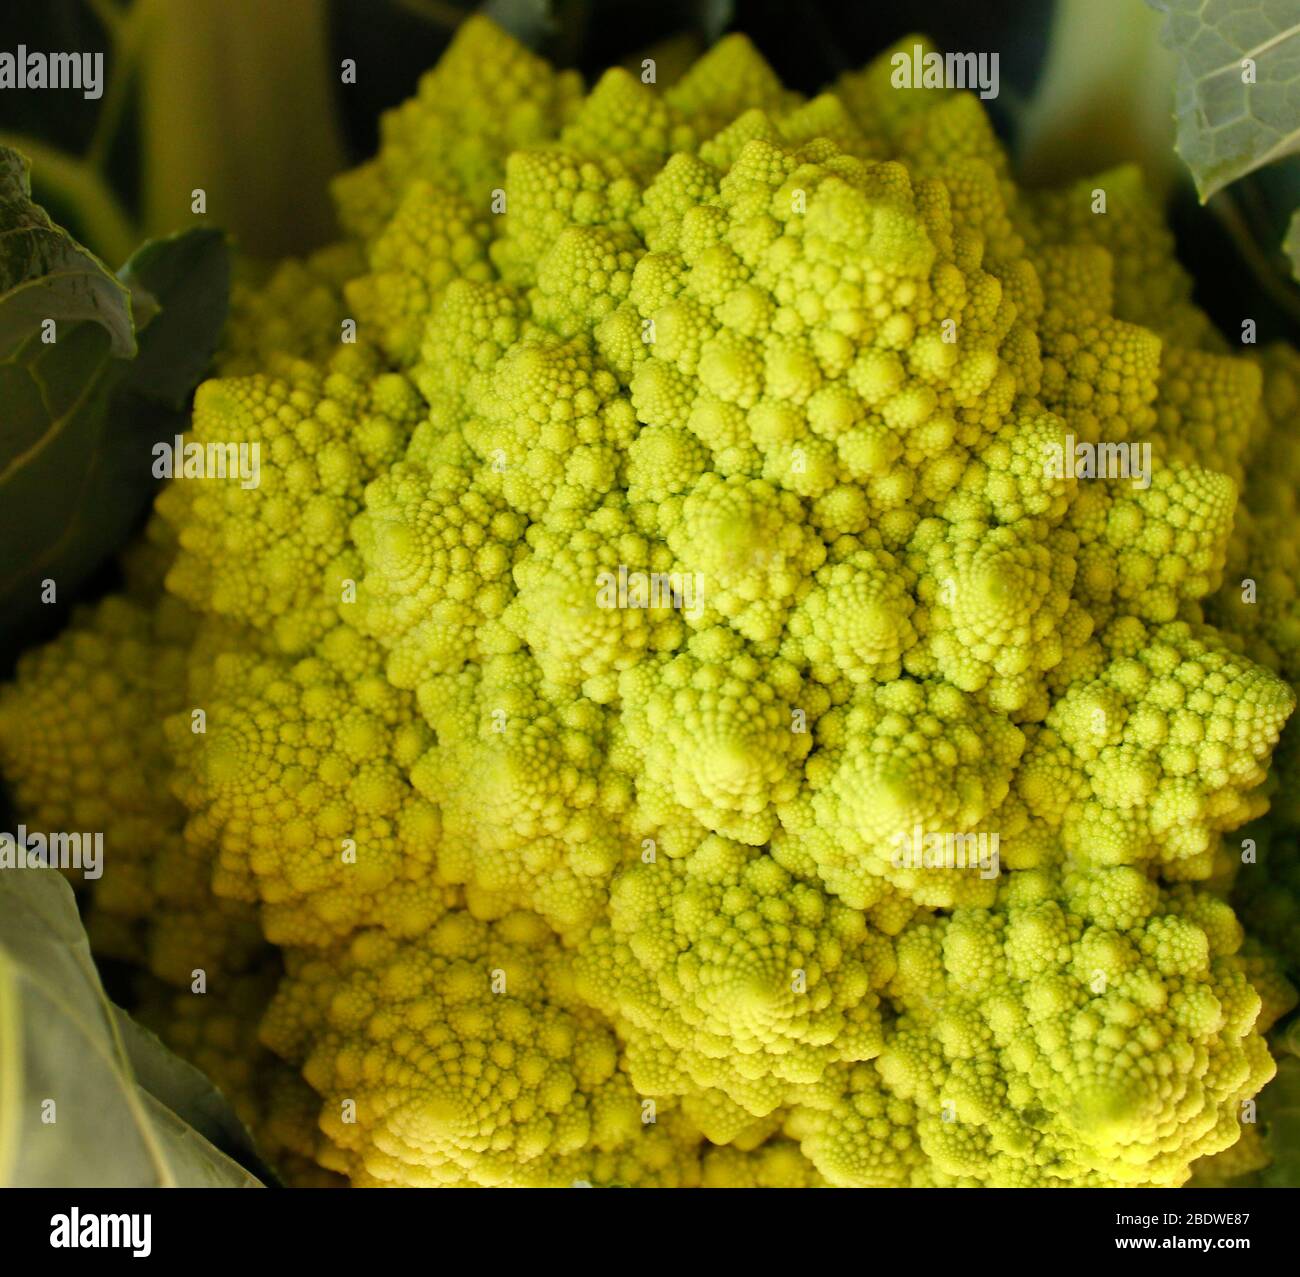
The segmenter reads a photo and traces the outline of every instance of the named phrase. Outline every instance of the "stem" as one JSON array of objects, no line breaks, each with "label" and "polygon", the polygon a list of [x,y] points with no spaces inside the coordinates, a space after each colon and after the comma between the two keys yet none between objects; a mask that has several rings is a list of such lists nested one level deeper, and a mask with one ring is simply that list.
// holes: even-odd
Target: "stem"
[{"label": "stem", "polygon": [[231,233],[248,256],[271,259],[305,252],[337,236],[328,182],[345,165],[336,115],[339,73],[328,52],[327,0],[140,0],[148,5],[147,56],[141,60],[138,76],[141,135],[142,212],[146,233],[155,236],[196,224],[190,196],[195,187],[206,191],[206,218]]},{"label": "stem", "polygon": [[1219,192],[1209,200],[1206,206],[1226,228],[1256,281],[1270,299],[1294,322],[1300,322],[1300,293],[1293,282],[1279,271],[1275,259],[1262,249],[1239,205],[1229,195]]},{"label": "stem", "polygon": [[0,131],[0,145],[9,146],[21,152],[30,160],[35,181],[76,210],[83,237],[94,252],[115,269],[128,258],[141,238],[130,217],[103,178],[83,161],[24,134]]},{"label": "stem", "polygon": [[88,5],[96,18],[106,31],[115,44],[119,41],[123,26],[127,20],[115,0],[88,0]]},{"label": "stem", "polygon": [[[1037,186],[1059,184],[1130,161],[1141,163],[1148,186],[1163,200],[1180,170],[1173,147],[1174,131],[1171,109],[1177,60],[1158,40],[1161,17],[1150,7],[1127,0],[1060,0],[1053,11],[1047,50],[1037,86],[1020,114],[1016,147],[1017,169],[1020,181]],[[1101,27],[1115,31],[1115,39],[1100,41],[1095,37]]]},{"label": "stem", "polygon": [[114,65],[85,158],[87,163],[99,171],[103,170],[133,84],[148,17],[146,0],[138,0],[125,16],[110,7],[108,0],[92,0],[97,15],[112,35]]}]

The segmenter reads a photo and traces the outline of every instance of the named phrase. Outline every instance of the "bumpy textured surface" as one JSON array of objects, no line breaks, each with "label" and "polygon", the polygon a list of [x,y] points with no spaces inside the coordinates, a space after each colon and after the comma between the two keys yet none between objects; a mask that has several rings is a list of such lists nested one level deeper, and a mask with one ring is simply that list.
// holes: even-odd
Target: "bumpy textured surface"
[{"label": "bumpy textured surface", "polygon": [[90,914],[99,951],[153,968],[146,1018],[225,1085],[291,1180],[364,1185],[1175,1185],[1254,1172],[1270,1146],[1242,1117],[1275,1070],[1263,1035],[1296,999],[1281,970],[1297,961],[1297,839],[1300,748],[1284,735],[1277,784],[1268,771],[1300,679],[1295,550],[1297,355],[1233,356],[1194,305],[1158,209],[1129,168],[1050,192],[1022,193],[975,97],[890,87],[888,54],[810,102],[786,90],[743,36],[728,37],[666,88],[613,69],[588,92],[476,17],[383,129],[381,153],[334,188],[347,241],[237,291],[231,335],[194,407],[194,441],[260,445],[261,483],[172,482],[127,566],[128,586],[24,662],[0,700],[0,762],[31,828],[104,828],[108,860]]}]

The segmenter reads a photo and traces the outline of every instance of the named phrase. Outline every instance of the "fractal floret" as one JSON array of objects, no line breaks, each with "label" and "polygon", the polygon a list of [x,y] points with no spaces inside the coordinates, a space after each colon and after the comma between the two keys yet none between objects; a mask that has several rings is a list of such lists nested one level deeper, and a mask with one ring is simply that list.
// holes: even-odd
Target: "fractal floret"
[{"label": "fractal floret", "polygon": [[[28,827],[106,829],[106,872],[86,889],[99,952],[148,969],[150,1021],[226,1085],[287,1178],[368,1186],[1177,1186],[1237,1146],[1275,1066],[1264,1034],[1291,1006],[1300,926],[1267,885],[1296,877],[1298,748],[1287,727],[1300,674],[1294,446],[1283,434],[1300,401],[1300,357],[1288,349],[1234,355],[1197,308],[1155,201],[1131,167],[1056,189],[1023,191],[976,96],[891,86],[889,53],[810,100],[787,90],[744,36],[729,36],[673,81],[612,68],[588,91],[476,16],[383,128],[379,156],[334,185],[343,241],[238,292],[216,375],[197,390],[189,439],[260,447],[260,483],[173,479],[125,567],[126,586],[24,660],[0,699],[0,761]],[[201,1009],[183,992],[198,967],[214,991]]]}]

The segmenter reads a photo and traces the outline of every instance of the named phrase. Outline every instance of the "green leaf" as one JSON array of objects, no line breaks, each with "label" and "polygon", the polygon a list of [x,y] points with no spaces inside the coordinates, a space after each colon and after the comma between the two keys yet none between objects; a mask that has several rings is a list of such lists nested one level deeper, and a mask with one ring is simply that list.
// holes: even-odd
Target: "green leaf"
[{"label": "green leaf", "polygon": [[232,1114],[217,1115],[211,1095],[204,1095],[178,1062],[167,1063],[164,1049],[131,1032],[129,1050],[121,1029],[125,1016],[104,994],[68,882],[55,870],[13,869],[0,872],[0,1185],[30,1187],[259,1187],[259,1181],[202,1133],[232,1130],[239,1125]]},{"label": "green leaf", "polygon": [[217,347],[225,317],[230,281],[230,260],[224,234],[214,229],[198,228],[145,243],[124,265],[119,276],[134,292],[142,288],[161,310],[161,317],[145,326],[127,382],[134,391],[173,409],[181,409],[210,364]]},{"label": "green leaf", "polygon": [[[114,337],[105,325],[50,314],[63,293],[60,280],[32,275],[16,256],[0,257],[0,332],[6,331],[6,300],[12,279],[20,279],[30,298],[49,287],[48,304],[26,314],[26,328],[18,328],[18,310],[8,313],[9,348],[0,353],[0,611],[6,630],[3,657],[29,638],[43,607],[42,581],[55,581],[58,601],[66,601],[93,570],[124,544],[155,489],[150,445],[177,432],[189,394],[209,365],[226,317],[230,270],[229,251],[220,232],[196,228],[141,246],[111,283],[122,298],[132,359],[116,358]],[[0,245],[10,229],[45,218],[41,209],[0,200]],[[0,178],[3,190],[26,185],[26,170]],[[56,318],[55,341],[42,341],[41,318]]]},{"label": "green leaf", "polygon": [[0,355],[7,354],[45,320],[52,319],[58,324],[91,321],[101,325],[110,337],[113,356],[129,359],[136,350],[129,291],[102,262],[50,220],[43,209],[32,202],[29,167],[26,158],[10,148],[0,146]]},{"label": "green leaf", "polygon": [[52,346],[30,339],[8,359],[0,362],[0,400],[4,414],[0,445],[0,544],[4,547],[0,573],[0,605],[11,625],[32,616],[39,605],[39,582],[48,576],[62,589],[71,589],[129,529],[148,490],[148,468],[126,465],[122,450],[112,447],[108,410],[120,370],[111,360],[107,336],[93,325],[77,325]]},{"label": "green leaf", "polygon": [[112,1007],[119,1036],[138,1084],[155,1099],[211,1144],[265,1181],[276,1182],[275,1174],[263,1161],[248,1130],[236,1116],[229,1103],[204,1073],[172,1052],[153,1032],[141,1025],[115,1003]]},{"label": "green leaf", "polygon": [[[1177,150],[1192,172],[1201,201],[1248,172],[1300,150],[1300,26],[1294,6],[1282,0],[1148,0],[1167,16],[1160,38],[1179,58],[1176,85]],[[1245,60],[1253,62],[1254,83],[1246,82]]]}]

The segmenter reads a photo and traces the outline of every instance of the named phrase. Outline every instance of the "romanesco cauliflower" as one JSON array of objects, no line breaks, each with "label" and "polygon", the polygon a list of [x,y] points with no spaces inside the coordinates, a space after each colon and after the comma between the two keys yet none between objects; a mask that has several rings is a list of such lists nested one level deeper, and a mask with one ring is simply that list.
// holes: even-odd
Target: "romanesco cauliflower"
[{"label": "romanesco cauliflower", "polygon": [[[1021,192],[977,98],[889,86],[889,53],[808,102],[786,89],[743,36],[729,36],[666,89],[613,69],[587,92],[477,16],[384,127],[379,156],[334,185],[344,242],[237,290],[231,334],[194,406],[190,440],[261,447],[258,485],[173,480],[128,568],[128,586],[24,661],[0,699],[0,762],[31,828],[103,827],[108,865],[91,907],[99,950],[153,968],[152,1019],[236,1093],[267,1147],[298,1179],[372,1185],[1176,1185],[1242,1137],[1241,1107],[1275,1071],[1262,1032],[1291,1005],[1296,931],[1236,855],[1242,828],[1267,812],[1269,767],[1300,682],[1300,609],[1294,588],[1294,450],[1283,434],[1300,386],[1295,352],[1234,356],[1196,308],[1157,208],[1132,168],[1048,192]],[[1269,836],[1268,872],[1294,875],[1294,829]],[[206,1021],[177,993],[201,967],[215,986]],[[1283,957],[1249,944],[1227,899],[1235,872],[1244,917]]]}]

